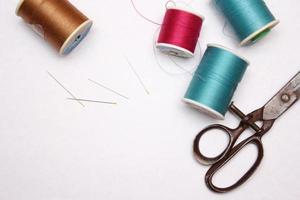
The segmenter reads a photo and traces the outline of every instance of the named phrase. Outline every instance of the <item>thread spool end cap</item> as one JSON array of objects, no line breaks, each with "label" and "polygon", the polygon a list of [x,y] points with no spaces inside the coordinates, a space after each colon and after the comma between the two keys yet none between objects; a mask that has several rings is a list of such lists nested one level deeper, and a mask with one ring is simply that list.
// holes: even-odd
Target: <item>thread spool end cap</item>
[{"label": "thread spool end cap", "polygon": [[195,54],[190,51],[181,47],[175,45],[164,43],[156,43],[156,47],[162,52],[167,54],[179,57],[188,58],[192,58],[194,55]]},{"label": "thread spool end cap", "polygon": [[278,25],[280,21],[278,20],[273,20],[273,21],[269,23],[260,29],[253,33],[243,40],[240,44],[240,46],[245,46],[251,44],[252,44],[265,37],[271,30],[273,28],[277,25]]},{"label": "thread spool end cap", "polygon": [[182,101],[196,109],[203,113],[204,113],[213,118],[219,120],[224,120],[224,115],[211,108],[207,107],[209,106],[203,105],[202,103],[189,99],[185,98],[184,97]]},{"label": "thread spool end cap", "polygon": [[17,5],[15,12],[16,15],[19,16],[18,14],[21,7],[25,0],[20,0]]},{"label": "thread spool end cap", "polygon": [[71,52],[85,37],[88,33],[93,23],[91,19],[90,21],[89,19],[83,23],[78,27],[73,32],[67,39],[64,43],[59,50],[59,54],[64,55],[65,55]]}]

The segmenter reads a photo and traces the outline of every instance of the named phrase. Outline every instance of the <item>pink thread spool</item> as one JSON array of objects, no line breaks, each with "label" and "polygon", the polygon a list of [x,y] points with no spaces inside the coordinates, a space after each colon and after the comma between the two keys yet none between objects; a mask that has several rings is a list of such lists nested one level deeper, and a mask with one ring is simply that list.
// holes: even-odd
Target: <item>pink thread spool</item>
[{"label": "pink thread spool", "polygon": [[184,9],[174,8],[170,8],[166,11],[163,22],[161,26],[160,33],[158,39],[156,43],[156,47],[165,53],[176,56],[189,58],[194,56],[194,54],[204,19],[204,17],[193,13]]}]

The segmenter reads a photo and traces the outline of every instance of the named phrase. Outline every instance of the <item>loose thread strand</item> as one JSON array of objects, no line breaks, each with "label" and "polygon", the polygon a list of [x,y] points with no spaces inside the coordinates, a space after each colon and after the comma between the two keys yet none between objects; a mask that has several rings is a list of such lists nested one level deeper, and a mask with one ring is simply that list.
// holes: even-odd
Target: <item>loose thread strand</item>
[{"label": "loose thread strand", "polygon": [[[169,58],[176,66],[177,67],[183,71],[183,73],[173,73],[166,70],[164,68],[160,62],[158,58],[157,51],[157,49],[155,45],[156,35],[159,29],[159,28],[154,32],[153,39],[153,52],[155,60],[160,69],[165,73],[169,75],[182,75],[187,73],[188,74],[192,76],[195,74],[193,72],[188,70],[181,66],[177,63],[176,63],[172,57],[173,56],[168,55]],[[202,57],[202,52],[201,47],[199,43],[199,41],[197,44],[199,48],[200,53],[200,57]],[[198,66],[196,66],[192,69],[194,69]]]},{"label": "loose thread strand", "polygon": [[232,39],[236,39],[234,38],[236,37],[230,34],[226,33],[226,30],[228,26],[228,22],[226,21],[225,20],[222,30],[223,34],[228,37]]},{"label": "loose thread strand", "polygon": [[149,22],[153,24],[158,25],[160,26],[161,24],[154,21],[150,19],[145,16],[139,11],[135,5],[133,0],[130,0],[133,7],[137,14],[139,15],[144,19]]}]

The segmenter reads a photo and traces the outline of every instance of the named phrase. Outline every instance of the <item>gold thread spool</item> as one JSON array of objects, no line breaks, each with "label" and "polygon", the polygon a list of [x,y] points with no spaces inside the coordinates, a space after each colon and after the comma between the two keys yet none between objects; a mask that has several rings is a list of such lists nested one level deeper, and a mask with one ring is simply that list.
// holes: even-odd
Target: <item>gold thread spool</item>
[{"label": "gold thread spool", "polygon": [[73,50],[81,41],[85,37],[89,31],[92,25],[92,21],[89,19],[77,9],[67,0],[21,0],[18,5],[16,10],[16,14],[24,19],[26,23],[30,24],[35,31],[40,35],[49,43],[61,54],[67,54]]}]

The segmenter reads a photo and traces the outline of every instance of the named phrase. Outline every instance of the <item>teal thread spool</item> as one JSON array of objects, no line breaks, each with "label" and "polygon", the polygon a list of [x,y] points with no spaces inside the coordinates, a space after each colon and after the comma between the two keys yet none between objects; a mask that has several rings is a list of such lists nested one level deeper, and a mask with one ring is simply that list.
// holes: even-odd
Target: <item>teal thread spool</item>
[{"label": "teal thread spool", "polygon": [[214,118],[219,119],[224,119],[225,114],[227,111],[233,95],[246,70],[247,66],[249,65],[248,61],[234,53],[230,50],[226,48],[219,45],[209,44],[197,69],[185,95],[183,101]]},{"label": "teal thread spool", "polygon": [[213,0],[217,6],[221,11],[233,28],[241,41],[241,46],[253,43],[261,39],[269,33],[271,29],[279,23],[279,20],[276,20],[272,13],[270,11],[267,6],[263,0]]}]

